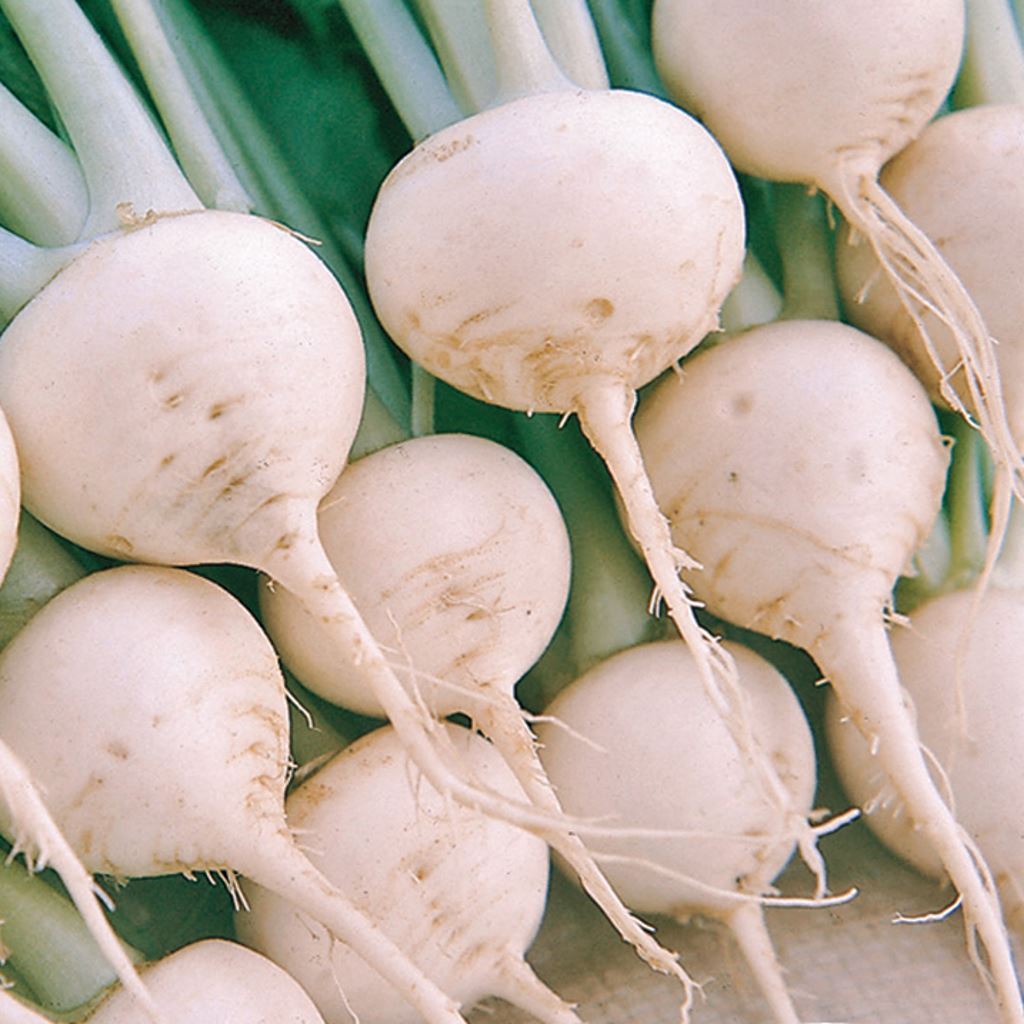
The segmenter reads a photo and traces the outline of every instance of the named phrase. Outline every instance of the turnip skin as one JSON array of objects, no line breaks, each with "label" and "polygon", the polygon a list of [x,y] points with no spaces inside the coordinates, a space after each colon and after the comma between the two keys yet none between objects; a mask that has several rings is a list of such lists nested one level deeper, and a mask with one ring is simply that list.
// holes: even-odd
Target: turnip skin
[{"label": "turnip skin", "polygon": [[[392,728],[383,727],[355,741],[288,796],[289,822],[300,831],[315,863],[336,886],[354,894],[359,907],[382,927],[431,978],[467,1008],[491,993],[509,999],[548,1021],[577,1021],[576,1016],[535,978],[521,959],[539,927],[547,898],[548,856],[544,842],[511,826],[446,802],[430,785],[422,784]],[[311,994],[329,1024],[346,1024],[354,1015],[365,1024],[416,1024],[419,1018],[345,947],[331,942],[325,930],[279,897],[246,883],[245,892],[250,909],[235,915],[240,938],[287,969]],[[523,793],[493,747],[466,729],[449,724],[445,730],[468,764],[496,790],[521,799]]]},{"label": "turnip skin", "polygon": [[[850,711],[852,720],[877,748],[880,762],[943,860],[961,895],[971,943],[979,932],[995,979],[996,998],[1005,1021],[1024,1020],[1011,952],[996,897],[929,774],[912,721],[902,701],[899,680],[884,630],[884,616],[896,578],[924,539],[940,507],[947,458],[924,389],[888,348],[849,326],[827,322],[788,321],[753,329],[690,361],[684,383],[668,380],[655,389],[637,418],[636,430],[657,495],[671,522],[674,538],[699,558],[705,570],[693,576],[695,591],[717,615],[807,648]],[[813,443],[808,441],[808,424],[823,424]]]},{"label": "turnip skin", "polygon": [[[1024,254],[1024,108],[1016,105],[987,105],[956,111],[929,124],[918,138],[885,165],[880,178],[884,188],[927,235],[967,287],[998,344],[996,350],[1010,425],[1018,445],[1024,448],[1024,299],[1017,274]],[[869,246],[844,229],[836,249],[837,274],[847,316],[862,329],[891,345],[924,383],[934,401],[944,404],[939,376],[920,331],[884,277]],[[951,384],[968,407],[972,400],[956,370],[957,350],[948,328],[928,310],[917,311]]]},{"label": "turnip skin", "polygon": [[739,275],[743,254],[742,212],[736,183],[715,142],[689,117],[650,96],[618,90],[542,93],[485,111],[431,136],[393,169],[377,196],[366,237],[367,278],[373,303],[389,335],[415,359],[443,379],[473,396],[520,411],[576,412],[589,383],[606,381],[635,390],[690,350],[715,325],[719,306]]},{"label": "turnip skin", "polygon": [[[1024,922],[1024,845],[1021,841],[1019,803],[1015,798],[1017,781],[1024,775],[1024,718],[1019,697],[1021,664],[1020,638],[1024,633],[1024,593],[992,587],[985,592],[976,616],[971,608],[976,596],[972,590],[955,591],[934,598],[915,608],[909,626],[892,632],[892,647],[922,743],[942,769],[941,787],[949,785],[958,819],[983,854],[999,886],[1008,918],[1018,931]],[[879,773],[870,749],[846,718],[841,702],[834,700],[827,706],[827,735],[838,774],[851,799],[865,809],[865,820],[889,848],[929,876],[945,877],[941,862],[913,824],[901,800]],[[965,624],[972,623],[964,652],[959,651]],[[964,706],[962,716],[958,711],[958,670]]]},{"label": "turnip skin", "polygon": [[[162,218],[96,241],[25,307],[6,330],[0,352],[0,405],[7,405],[21,456],[25,506],[64,537],[112,557],[172,564],[268,559],[341,472],[359,421],[365,372],[359,329],[345,296],[320,260],[283,228],[246,215],[206,211]],[[96,295],[95,307],[85,313],[82,296]],[[54,458],[54,436],[59,434],[62,452]]]},{"label": "turnip skin", "polygon": [[[324,1024],[312,1001],[295,980],[267,959],[236,943],[211,938],[191,944],[144,968],[143,975],[147,986],[160,1006],[178,1022],[190,1024]],[[117,990],[105,999],[86,1019],[91,1024],[136,1024],[138,1017],[137,1007],[123,990]]]},{"label": "turnip skin", "polygon": [[[778,1022],[798,1021],[754,898],[772,893],[771,883],[793,854],[796,842],[791,823],[761,789],[758,779],[701,687],[691,655],[677,639],[637,646],[606,659],[575,681],[551,703],[539,728],[542,760],[569,814],[654,830],[689,829],[707,836],[602,838],[591,841],[595,854],[617,857],[603,866],[608,878],[632,910],[682,919],[700,913],[726,922],[742,947]],[[807,722],[788,684],[767,662],[738,645],[728,644],[750,703],[751,719],[759,741],[792,796],[792,806],[810,815],[816,782],[814,747]],[[651,864],[677,874],[671,878],[653,869]]]}]

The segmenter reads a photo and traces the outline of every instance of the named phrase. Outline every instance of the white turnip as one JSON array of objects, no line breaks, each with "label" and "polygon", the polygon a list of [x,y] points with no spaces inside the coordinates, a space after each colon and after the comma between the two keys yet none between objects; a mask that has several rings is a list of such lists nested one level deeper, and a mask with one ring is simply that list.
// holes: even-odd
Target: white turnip
[{"label": "white turnip", "polygon": [[[995,350],[1011,436],[1017,451],[1024,451],[1024,298],[1016,270],[1024,256],[1024,106],[1009,104],[973,107],[937,119],[885,166],[880,179],[884,188],[927,235],[970,292],[998,344]],[[841,235],[837,249],[838,277],[847,315],[853,323],[891,345],[926,385],[935,401],[946,402],[951,388],[959,402],[971,410],[976,408],[952,328],[930,309],[907,310],[884,275],[871,248],[848,231]],[[1003,470],[993,486],[993,539],[989,549],[989,566],[1002,540],[1011,497],[1010,483]]]},{"label": "white turnip", "polygon": [[[795,1024],[797,1017],[764,925],[760,901],[773,893],[772,882],[792,855],[799,835],[792,820],[781,818],[702,689],[691,655],[677,638],[631,648],[600,663],[571,684],[545,709],[548,720],[540,724],[541,758],[568,813],[650,830],[647,835],[594,839],[590,845],[613,885],[633,911],[682,919],[699,913],[723,921],[738,941],[778,1022]],[[761,746],[769,754],[792,798],[792,807],[809,817],[815,789],[815,756],[809,727],[797,700],[784,679],[770,664],[744,648],[730,644]],[[685,838],[668,835],[674,829],[692,830]]]},{"label": "white turnip", "polygon": [[[522,959],[544,915],[549,858],[543,841],[507,824],[450,803],[427,784],[421,783],[393,728],[384,727],[365,736],[340,753],[289,795],[287,809],[290,825],[299,831],[312,861],[334,885],[354,894],[357,906],[400,946],[426,974],[467,1008],[488,995],[498,995],[551,1024],[579,1024],[574,1012],[538,980]],[[240,938],[281,965],[305,987],[329,1024],[417,1024],[419,1017],[371,970],[307,915],[279,896],[247,883],[244,889],[249,908],[235,916]],[[485,778],[492,789],[522,799],[521,790],[493,746],[468,730],[451,724],[445,730],[475,774]]]}]

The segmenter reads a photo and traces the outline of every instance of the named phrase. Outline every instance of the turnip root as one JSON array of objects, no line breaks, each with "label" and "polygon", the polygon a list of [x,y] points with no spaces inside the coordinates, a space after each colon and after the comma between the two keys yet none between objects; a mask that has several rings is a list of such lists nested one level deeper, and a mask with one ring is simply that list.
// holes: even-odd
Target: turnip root
[{"label": "turnip root", "polygon": [[[691,655],[677,639],[634,647],[600,663],[569,686],[551,703],[539,728],[541,758],[568,813],[651,830],[649,836],[594,839],[591,846],[616,889],[634,911],[682,918],[699,913],[725,922],[740,945],[778,1022],[796,1024],[797,1018],[766,931],[759,900],[773,893],[771,883],[793,853],[795,842],[790,822],[779,815],[702,689]],[[748,650],[729,643],[750,705],[758,741],[771,757],[796,806],[809,816],[815,789],[815,759],[810,730],[791,688],[772,666]],[[655,836],[658,830],[689,829],[695,834],[684,838]]]},{"label": "turnip root", "polygon": [[[331,562],[382,649],[389,651],[400,679],[438,717],[462,711],[495,744],[532,804],[557,821],[562,813],[535,753],[533,737],[514,696],[514,686],[539,657],[555,631],[566,602],[570,569],[568,538],[557,504],[538,474],[512,452],[488,440],[462,435],[421,437],[387,448],[349,466],[320,505],[319,532]],[[327,630],[306,612],[293,595],[271,584],[261,591],[261,606],[267,630],[289,668],[315,692],[360,713],[381,715],[382,707],[350,671]],[[599,871],[580,839],[561,828],[543,834],[580,875],[584,885],[622,935],[643,956],[656,962],[666,955],[632,919]]]},{"label": "turnip root", "polygon": [[125,566],[87,576],[50,601],[0,655],[0,739],[10,744],[46,789],[50,811],[89,870],[127,877],[218,871],[230,881],[235,870],[291,898],[369,962],[429,1021],[450,1024],[461,1020],[451,1000],[435,987],[305,859],[296,846],[284,818],[283,799],[288,772],[286,697],[274,650],[250,614],[235,598],[204,578],[177,569]]},{"label": "turnip root", "polygon": [[[535,977],[522,958],[539,926],[547,899],[548,855],[543,841],[507,824],[451,804],[428,785],[418,784],[413,766],[392,728],[384,726],[349,746],[288,796],[288,822],[299,831],[312,861],[335,886],[357,895],[357,906],[400,946],[425,973],[467,1008],[488,995],[498,995],[552,1024],[579,1024],[576,1015]],[[236,915],[239,938],[284,967],[310,993],[328,1024],[417,1024],[418,1018],[378,977],[314,921],[280,897],[250,884],[243,886],[250,909]],[[451,724],[445,729],[468,763],[494,790],[523,798],[517,784],[493,746],[468,730]]]},{"label": "turnip root", "polygon": [[[1024,634],[1024,592],[991,587],[985,592],[963,651],[959,650],[965,621],[969,620],[975,596],[971,590],[955,591],[932,599],[915,609],[909,627],[893,631],[893,652],[924,749],[933,761],[937,783],[958,815],[957,819],[986,860],[1003,897],[1007,915],[1018,930],[1024,923],[1024,850],[1015,795],[1024,771],[1024,722],[1020,710],[1021,638]],[[850,797],[864,809],[866,821],[888,847],[928,875],[944,877],[944,866],[909,814],[899,793],[882,774],[869,746],[851,725],[840,700],[828,703],[827,723],[830,748],[840,778]]]},{"label": "turnip root", "polygon": [[943,862],[961,896],[972,949],[977,935],[985,946],[1004,1020],[1024,1020],[1006,931],[985,870],[963,840],[962,831],[930,777],[912,721],[905,708],[885,632],[885,615],[897,577],[927,534],[940,508],[947,458],[925,391],[888,348],[853,328],[832,322],[787,321],[756,328],[715,347],[688,363],[684,381],[667,379],[654,390],[637,416],[637,433],[658,499],[670,519],[675,540],[693,552],[705,569],[693,577],[695,591],[722,618],[801,646],[813,656],[859,728],[877,750],[878,761]]},{"label": "turnip root", "polygon": [[911,319],[930,309],[949,327],[958,363],[963,363],[962,391],[942,383],[943,395],[953,408],[976,418],[997,463],[1010,472],[1020,495],[1023,463],[1008,426],[992,339],[970,294],[925,235],[877,182],[882,165],[918,135],[940,106],[954,80],[964,45],[964,0],[920,0],[896,4],[879,0],[851,4],[790,0],[768,6],[752,0],[657,0],[653,10],[652,41],[657,64],[670,93],[708,126],[740,171],[780,181],[803,183],[826,192],[855,231],[870,245]]}]

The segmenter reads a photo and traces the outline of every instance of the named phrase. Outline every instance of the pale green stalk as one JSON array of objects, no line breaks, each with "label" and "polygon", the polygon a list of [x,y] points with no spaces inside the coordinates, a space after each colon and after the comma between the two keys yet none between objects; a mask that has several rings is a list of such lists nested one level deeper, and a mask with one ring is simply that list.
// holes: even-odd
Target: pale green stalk
[{"label": "pale green stalk", "polygon": [[967,28],[964,58],[953,95],[953,104],[958,107],[986,104],[1007,103],[1024,104],[1024,53],[1018,28],[1009,0],[966,0]]},{"label": "pale green stalk", "polygon": [[[10,963],[31,988],[41,1008],[50,1013],[66,1013],[84,1005],[118,980],[73,904],[38,875],[28,871],[19,860],[5,861],[0,869],[0,913],[3,919],[3,938]],[[143,958],[135,951],[129,951],[133,961],[139,963]]]},{"label": "pale green stalk", "polygon": [[168,36],[202,112],[256,204],[256,212],[286,222],[290,227],[318,240],[318,253],[344,288],[360,323],[366,349],[369,382],[395,419],[404,425],[409,420],[409,402],[406,384],[395,361],[393,350],[373,313],[363,287],[323,220],[298,186],[294,174],[192,10],[183,0],[161,0]]},{"label": "pale green stalk", "polygon": [[599,90],[609,88],[608,73],[595,26],[584,0],[532,0],[533,9],[544,38],[555,60],[572,81],[583,88]]},{"label": "pale green stalk", "polygon": [[543,93],[570,90],[574,87],[555,62],[537,23],[528,0],[485,0],[496,64],[497,78],[497,93],[489,106],[495,107],[522,97]]},{"label": "pale green stalk", "polygon": [[[338,0],[397,113],[413,140],[417,141],[463,118],[462,111],[450,90],[435,56],[401,0]],[[418,365],[413,365],[411,373],[411,430],[414,437],[433,434],[436,387],[433,376]]]},{"label": "pale green stalk", "polygon": [[243,187],[205,116],[170,42],[160,0],[111,0],[113,9],[137,60],[144,79],[172,142],[176,154],[191,184],[204,204],[211,208],[249,213],[253,207],[252,199]]},{"label": "pale green stalk", "polygon": [[838,320],[839,306],[835,281],[833,256],[827,212],[822,195],[810,193],[804,184],[777,184],[773,186],[775,238],[782,265],[784,302],[779,318],[795,319]]},{"label": "pale green stalk", "polygon": [[465,115],[481,110],[490,104],[497,90],[497,75],[485,10],[480,0],[417,0],[417,7],[428,31],[443,68],[448,85]]},{"label": "pale green stalk", "polygon": [[70,148],[41,122],[0,82],[0,217],[11,230],[40,245],[63,245],[74,241],[81,231],[88,210],[88,194],[81,168]]},{"label": "pale green stalk", "polygon": [[30,300],[68,263],[82,250],[77,246],[70,246],[57,249],[41,248],[0,227],[0,322],[6,323]]},{"label": "pale green stalk", "polygon": [[547,481],[558,502],[569,531],[572,554],[572,577],[569,602],[565,621],[569,637],[568,656],[572,664],[570,677],[574,678],[593,665],[616,652],[655,638],[663,632],[663,626],[649,611],[653,585],[650,576],[621,528],[604,470],[574,422],[559,427],[559,417],[550,415],[516,416],[514,425],[527,458]]},{"label": "pale green stalk", "polygon": [[144,105],[88,20],[73,0],[0,0],[2,7],[36,67],[66,127],[84,173],[91,205],[81,237],[89,239],[121,227],[126,218],[145,215],[150,210],[161,212],[201,209],[201,203],[178,167]]},{"label": "pale green stalk", "polygon": [[418,141],[438,129],[461,119],[462,111],[449,90],[438,62],[408,10],[400,0],[338,0],[395,109],[414,141]]},{"label": "pale green stalk", "polygon": [[977,431],[958,416],[951,422],[951,432],[954,439],[947,489],[946,501],[950,523],[950,563],[946,588],[957,589],[970,585],[977,577],[986,560],[988,529],[985,494],[984,471],[985,467]]},{"label": "pale green stalk", "polygon": [[360,424],[350,454],[350,459],[355,460],[383,448],[407,439],[411,434],[402,428],[373,390],[367,389]]},{"label": "pale green stalk", "polygon": [[665,92],[654,65],[653,58],[649,47],[638,31],[637,27],[626,15],[617,0],[588,0],[593,20],[599,34],[601,46],[615,86],[649,93],[664,98]]}]

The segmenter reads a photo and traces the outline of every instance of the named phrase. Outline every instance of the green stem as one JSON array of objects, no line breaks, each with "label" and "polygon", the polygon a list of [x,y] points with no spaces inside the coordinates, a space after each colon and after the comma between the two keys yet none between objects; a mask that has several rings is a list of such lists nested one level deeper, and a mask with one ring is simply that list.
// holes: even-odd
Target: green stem
[{"label": "green stem", "polygon": [[55,275],[81,251],[79,246],[70,246],[57,249],[41,248],[5,230],[0,227],[0,320],[7,322],[51,280]]},{"label": "green stem", "polygon": [[484,109],[492,100],[497,90],[497,74],[485,11],[479,0],[417,0],[417,7],[430,35],[450,88],[465,115]]},{"label": "green stem", "polygon": [[11,230],[38,244],[56,246],[70,243],[78,237],[87,214],[88,196],[82,170],[70,148],[41,122],[5,87],[0,83],[0,217]]},{"label": "green stem", "polygon": [[624,533],[615,512],[605,472],[573,420],[559,429],[557,416],[536,415],[532,417],[516,416],[515,423],[521,449],[555,494],[569,530],[572,555],[572,579],[567,616],[572,658],[576,675],[616,652],[654,638],[662,632],[660,621],[650,614],[648,607],[653,586],[650,576]]},{"label": "green stem", "polygon": [[820,195],[810,193],[805,186],[797,184],[775,184],[774,189],[774,222],[776,241],[782,265],[784,302],[779,318],[836,320],[840,317],[834,276],[831,232],[824,200]]},{"label": "green stem", "polygon": [[613,83],[617,87],[632,89],[665,98],[665,92],[655,67],[649,45],[631,19],[627,17],[617,0],[589,0],[589,4]]},{"label": "green stem", "polygon": [[533,10],[549,50],[566,75],[582,88],[600,90],[609,88],[608,73],[595,26],[584,0],[532,0]]},{"label": "green stem", "polygon": [[171,38],[178,41],[182,68],[213,130],[256,202],[256,211],[284,222],[296,230],[321,241],[317,252],[336,276],[352,304],[364,335],[370,384],[399,424],[409,423],[409,392],[396,363],[393,347],[384,334],[367,299],[362,283],[344,254],[332,240],[331,232],[298,186],[293,173],[236,80],[191,8],[181,0],[162,0]]},{"label": "green stem", "polygon": [[349,458],[353,461],[380,449],[410,438],[410,433],[402,428],[391,415],[387,408],[373,390],[367,390],[359,428]]},{"label": "green stem", "polygon": [[401,0],[339,0],[353,29],[391,101],[414,141],[418,141],[437,130],[462,119],[462,112],[448,87],[436,58]]},{"label": "green stem", "polygon": [[411,374],[412,390],[411,433],[414,438],[434,434],[434,418],[436,391],[436,379],[426,370],[418,364],[413,363]]},{"label": "green stem", "polygon": [[86,575],[86,571],[52,533],[24,511],[19,522],[17,547],[0,590],[0,648],[6,645],[14,636],[52,597]]},{"label": "green stem", "polygon": [[[93,939],[73,904],[38,875],[28,871],[20,861],[4,861],[0,870],[0,906],[3,916],[3,941],[9,952],[9,961],[32,989],[41,1007],[48,1012],[65,1013],[83,1005],[117,981],[117,977]],[[141,962],[141,956],[133,951],[134,962]]]},{"label": "green stem", "polygon": [[[435,56],[409,12],[400,0],[339,0],[352,28],[396,111],[413,140],[417,141],[463,118],[463,112],[450,89]],[[434,432],[435,379],[422,367],[414,365],[411,372],[412,397],[411,414],[411,431],[413,436],[424,436]]]},{"label": "green stem", "polygon": [[205,116],[184,72],[160,11],[150,0],[111,0],[112,6],[173,144],[175,152],[193,187],[205,205],[216,209],[250,212],[253,203],[237,176]]},{"label": "green stem", "polygon": [[72,0],[0,0],[2,7],[34,63],[68,131],[84,173],[90,200],[90,210],[81,237],[90,238],[120,228],[125,211],[143,215],[149,210],[163,212],[202,208],[200,203],[162,139],[146,108],[88,20]]},{"label": "green stem", "polygon": [[519,98],[540,93],[570,90],[575,87],[561,71],[548,48],[528,0],[485,0],[497,73],[497,93],[490,106],[498,106]]},{"label": "green stem", "polygon": [[950,422],[950,432],[954,438],[946,499],[950,523],[950,564],[947,585],[948,589],[959,589],[967,586],[975,579],[985,561],[988,530],[985,490],[983,480],[984,468],[979,447],[982,443],[976,430],[959,416]]},{"label": "green stem", "polygon": [[1024,53],[1018,28],[1009,0],[966,0],[967,28],[964,58],[953,95],[953,105],[959,108],[976,105],[1001,103],[1024,104]]}]

